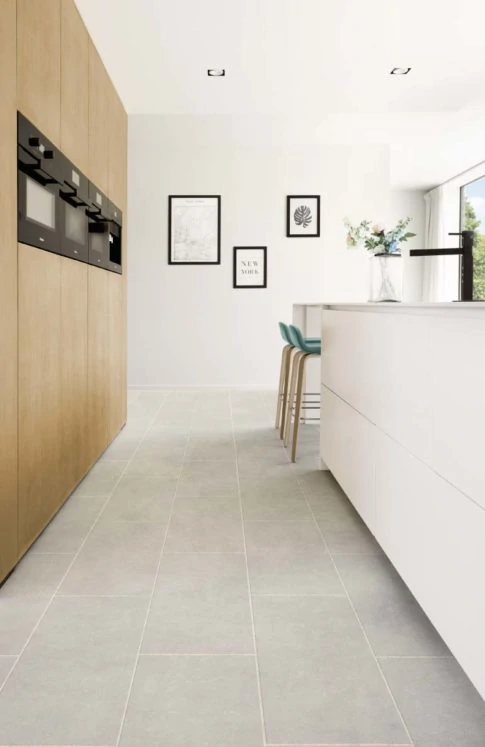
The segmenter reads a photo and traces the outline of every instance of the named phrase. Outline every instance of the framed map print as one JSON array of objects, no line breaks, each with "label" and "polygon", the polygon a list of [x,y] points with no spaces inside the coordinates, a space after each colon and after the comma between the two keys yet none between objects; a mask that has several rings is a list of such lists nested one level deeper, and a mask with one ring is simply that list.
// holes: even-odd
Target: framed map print
[{"label": "framed map print", "polygon": [[169,195],[168,237],[169,243],[168,260],[169,264],[221,264],[221,196],[181,196]]},{"label": "framed map print", "polygon": [[267,288],[267,247],[234,247],[233,270],[233,288]]},{"label": "framed map print", "polygon": [[289,195],[287,199],[287,237],[320,237],[320,195],[305,196],[295,195]]}]

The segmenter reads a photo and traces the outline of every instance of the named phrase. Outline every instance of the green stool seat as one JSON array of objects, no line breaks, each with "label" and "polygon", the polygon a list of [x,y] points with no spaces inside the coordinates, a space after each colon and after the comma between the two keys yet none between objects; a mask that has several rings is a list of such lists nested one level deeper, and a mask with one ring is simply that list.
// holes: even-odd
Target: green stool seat
[{"label": "green stool seat", "polygon": [[313,338],[304,338],[299,328],[294,325],[289,325],[288,332],[290,343],[305,353],[312,354],[321,354],[321,340]]}]

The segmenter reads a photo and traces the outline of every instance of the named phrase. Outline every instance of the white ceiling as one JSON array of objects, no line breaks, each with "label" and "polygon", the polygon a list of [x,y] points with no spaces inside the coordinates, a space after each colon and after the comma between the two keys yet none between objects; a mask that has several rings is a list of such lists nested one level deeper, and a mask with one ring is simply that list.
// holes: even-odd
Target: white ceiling
[{"label": "white ceiling", "polygon": [[[485,58],[484,49],[485,3],[481,0],[469,0],[461,7],[455,0],[75,0],[129,114],[220,115],[306,121],[308,127],[324,132],[328,123],[345,115],[354,141],[373,139],[375,134],[393,146],[393,179],[398,186],[430,186],[485,158],[485,138],[481,134],[482,125],[469,133],[470,117],[481,116],[480,97],[485,98]],[[396,66],[412,66],[408,76],[389,76],[389,70]],[[207,78],[207,68],[225,67],[225,78]]]}]

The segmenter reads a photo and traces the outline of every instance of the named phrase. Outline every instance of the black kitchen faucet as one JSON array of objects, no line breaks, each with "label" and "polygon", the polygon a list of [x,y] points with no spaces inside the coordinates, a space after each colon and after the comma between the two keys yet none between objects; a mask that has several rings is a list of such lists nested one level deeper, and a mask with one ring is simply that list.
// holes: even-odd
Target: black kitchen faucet
[{"label": "black kitchen faucet", "polygon": [[462,259],[461,262],[461,301],[473,301],[473,258],[474,232],[470,230],[464,230],[458,233],[449,233],[449,235],[457,236],[461,236],[461,247],[455,248],[431,249],[418,249],[410,251],[410,256],[439,256],[460,255]]}]

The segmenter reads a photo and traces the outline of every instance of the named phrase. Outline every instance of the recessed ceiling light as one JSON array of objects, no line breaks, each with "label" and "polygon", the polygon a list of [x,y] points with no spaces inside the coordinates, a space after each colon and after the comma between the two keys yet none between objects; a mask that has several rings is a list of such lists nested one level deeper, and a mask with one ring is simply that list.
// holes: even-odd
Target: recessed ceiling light
[{"label": "recessed ceiling light", "polygon": [[225,69],[208,69],[206,74],[210,77],[221,77],[225,76]]},{"label": "recessed ceiling light", "polygon": [[391,70],[390,74],[393,75],[406,75],[410,72],[411,68],[411,67],[404,68],[400,67],[396,67]]}]

